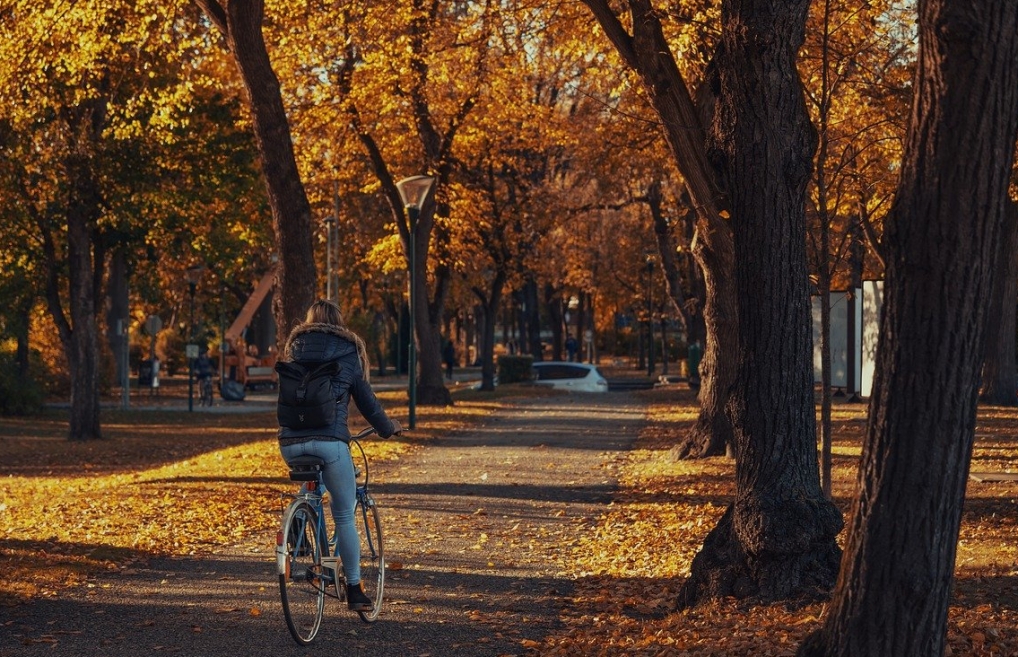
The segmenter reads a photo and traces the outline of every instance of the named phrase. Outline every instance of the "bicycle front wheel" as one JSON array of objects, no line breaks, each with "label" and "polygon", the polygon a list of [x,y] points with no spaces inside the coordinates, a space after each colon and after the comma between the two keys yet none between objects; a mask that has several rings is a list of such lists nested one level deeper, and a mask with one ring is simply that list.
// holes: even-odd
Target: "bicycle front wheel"
[{"label": "bicycle front wheel", "polygon": [[360,537],[360,563],[361,581],[365,592],[373,602],[372,610],[358,612],[362,620],[369,623],[376,619],[382,606],[384,589],[385,567],[382,529],[377,508],[372,498],[366,496],[358,501],[356,512],[363,521],[363,530]]},{"label": "bicycle front wheel", "polygon": [[294,639],[303,646],[311,643],[319,630],[323,616],[325,592],[327,584],[321,564],[322,546],[319,540],[318,517],[311,505],[299,501],[290,505],[284,514],[280,531],[277,537],[277,562],[281,600],[287,626]]}]

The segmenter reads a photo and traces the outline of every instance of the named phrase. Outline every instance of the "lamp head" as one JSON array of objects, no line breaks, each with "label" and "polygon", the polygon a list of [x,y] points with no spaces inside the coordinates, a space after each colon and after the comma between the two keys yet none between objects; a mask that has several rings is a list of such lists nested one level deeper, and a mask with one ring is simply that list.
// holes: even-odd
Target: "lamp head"
[{"label": "lamp head", "polygon": [[185,275],[186,280],[191,286],[195,286],[199,281],[204,270],[204,266],[200,265],[194,265],[187,268]]},{"label": "lamp head", "polygon": [[406,178],[396,183],[402,202],[406,208],[414,207],[420,209],[433,186],[435,181],[434,177],[423,175],[419,175]]}]

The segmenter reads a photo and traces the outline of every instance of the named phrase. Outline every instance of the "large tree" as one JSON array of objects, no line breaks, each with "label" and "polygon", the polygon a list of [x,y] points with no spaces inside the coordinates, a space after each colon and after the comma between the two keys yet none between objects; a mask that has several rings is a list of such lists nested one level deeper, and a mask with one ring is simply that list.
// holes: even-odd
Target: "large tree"
[{"label": "large tree", "polygon": [[[818,146],[808,205],[810,266],[820,303],[819,347],[821,362],[821,469],[824,492],[830,497],[832,436],[831,290],[861,289],[864,270],[872,277],[882,277],[882,272],[873,270],[873,258],[867,263],[860,228],[862,195],[870,196],[870,223],[875,223],[881,199],[893,194],[892,170],[900,159],[900,146],[907,121],[907,73],[912,70],[914,53],[909,36],[901,32],[900,0],[881,0],[862,4],[856,0],[821,0],[812,4],[799,66],[806,88],[808,105],[818,132]],[[859,390],[851,366],[845,383],[852,394]],[[851,296],[847,300],[849,314],[862,301]],[[855,325],[848,323],[850,344]]]},{"label": "large tree", "polygon": [[184,122],[191,91],[180,85],[181,53],[190,42],[167,17],[176,8],[165,3],[130,2],[77,3],[73,6],[18,2],[0,12],[0,21],[9,36],[0,48],[0,122],[3,126],[1,195],[5,204],[3,230],[31,236],[15,242],[23,252],[13,254],[31,286],[18,293],[19,308],[28,308],[36,295],[43,297],[66,356],[71,387],[70,439],[85,440],[101,437],[99,396],[101,367],[100,330],[108,256],[131,235],[141,234],[139,201],[160,185],[155,163],[173,136],[168,124]]},{"label": "large tree", "polygon": [[276,270],[276,293],[273,298],[278,340],[281,344],[292,328],[302,317],[314,299],[317,286],[317,275],[314,261],[310,205],[296,163],[287,115],[283,102],[279,81],[273,70],[262,31],[265,9],[263,0],[195,0],[223,36],[239,72],[246,92],[264,179],[272,215],[279,260]]},{"label": "large tree", "polygon": [[[697,241],[708,287],[708,344],[737,359],[733,372],[708,372],[703,382],[721,385],[727,421],[733,430],[737,485],[736,500],[708,536],[679,598],[682,606],[725,595],[789,598],[833,586],[840,552],[834,540],[843,523],[837,509],[821,494],[816,459],[809,297],[805,245],[805,196],[816,138],[810,123],[795,62],[803,38],[808,2],[760,3],[731,0],[721,3],[721,39],[707,78],[715,103],[695,108],[648,0],[628,0],[634,34],[627,34],[605,2],[585,0],[629,65],[639,72],[660,116],[700,218]],[[700,129],[701,113],[709,119],[709,128]],[[724,282],[733,286],[728,294],[718,294]],[[735,331],[735,340],[724,340],[725,331]],[[717,355],[715,366],[728,362]]]},{"label": "large tree", "polygon": [[[449,405],[453,399],[443,380],[441,352],[445,308],[455,274],[450,225],[456,218],[451,216],[454,153],[461,129],[470,116],[485,85],[492,8],[480,5],[463,6],[452,12],[437,0],[416,0],[394,13],[391,6],[365,4],[343,12],[335,27],[343,36],[344,50],[328,62],[329,86],[323,93],[334,94],[346,112],[345,123],[363,149],[374,181],[365,184],[375,187],[390,212],[409,268],[410,241],[414,240],[415,270],[409,277],[420,307],[415,313],[413,331],[418,345],[417,402],[426,405]],[[397,189],[396,180],[410,174],[427,174],[435,179],[430,199],[423,204],[412,231],[409,216]]]},{"label": "large tree", "polygon": [[1018,259],[1015,255],[1018,250],[1018,206],[1011,202],[1004,224],[998,250],[993,282],[992,306],[989,317],[995,318],[988,327],[987,346],[985,351],[982,374],[981,400],[990,404],[1009,406],[1018,406],[1018,379],[1014,365],[1016,361],[1016,305],[1018,298]]},{"label": "large tree", "polygon": [[821,493],[816,457],[816,438],[813,384],[811,319],[805,237],[805,195],[817,138],[809,119],[796,66],[797,51],[802,44],[809,0],[778,3],[727,0],[722,3],[722,35],[716,56],[718,101],[709,137],[709,155],[720,171],[730,200],[735,258],[734,276],[737,294],[740,367],[728,409],[735,429],[736,499],[709,535],[693,563],[691,574],[680,593],[680,603],[689,605],[705,597],[754,594],[766,599],[781,599],[828,589],[835,583],[840,551],[834,539],[843,525],[839,511]]},{"label": "large tree", "polygon": [[701,408],[698,420],[681,450],[685,455],[706,456],[722,454],[732,441],[732,425],[725,409],[734,386],[737,368],[737,326],[736,293],[732,276],[733,252],[731,228],[721,217],[728,214],[722,184],[707,157],[703,115],[711,110],[713,90],[704,85],[700,108],[696,104],[675,59],[651,0],[627,0],[629,32],[607,0],[584,0],[625,63],[637,74],[661,122],[662,130],[698,215],[692,251],[703,271],[706,298],[703,316],[706,325],[707,343],[701,366],[702,386],[699,395]]},{"label": "large tree", "polygon": [[854,503],[841,574],[822,629],[808,638],[798,652],[801,657],[852,656],[925,657],[944,654],[948,608],[964,496],[974,438],[976,406],[990,298],[1018,124],[1018,4],[991,0],[926,0],[919,3],[919,58],[914,83],[914,100],[897,195],[885,228],[886,283],[874,385],[860,468],[858,496]]}]

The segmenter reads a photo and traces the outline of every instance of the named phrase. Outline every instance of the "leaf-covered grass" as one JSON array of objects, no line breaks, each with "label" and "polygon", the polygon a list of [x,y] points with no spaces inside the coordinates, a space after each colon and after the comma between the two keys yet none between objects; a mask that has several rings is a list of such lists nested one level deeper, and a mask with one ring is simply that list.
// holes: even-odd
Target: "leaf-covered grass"
[{"label": "leaf-covered grass", "polygon": [[[67,411],[49,411],[40,417],[0,419],[0,605],[57,593],[60,588],[79,584],[95,571],[124,569],[151,556],[206,554],[276,527],[284,501],[282,495],[294,489],[278,450],[274,412],[226,413],[116,410],[103,412],[103,440],[67,442]],[[384,441],[371,437],[362,442],[372,463],[397,459],[439,434],[488,416],[499,403],[496,395],[483,401],[460,401],[452,408],[418,407],[419,428],[404,438]],[[382,402],[395,418],[406,418],[405,394],[382,393]],[[354,430],[367,425],[357,416],[350,422]]]},{"label": "leaf-covered grass", "polygon": [[[687,575],[692,558],[734,494],[734,463],[726,457],[684,462],[671,460],[668,450],[696,418],[692,405],[675,406],[666,390],[649,393],[651,423],[641,436],[636,450],[620,458],[620,492],[610,511],[581,533],[567,567],[578,581],[577,594],[562,614],[566,631],[529,646],[532,655],[572,657],[615,656],[740,656],[793,655],[800,641],[818,626],[825,604],[789,604],[753,605],[729,599],[682,612],[671,612],[676,593]],[[949,616],[949,655],[1018,655],[1018,482],[980,483],[969,483],[957,560],[956,590]],[[1018,472],[1018,410],[980,409],[972,471]],[[844,404],[837,407],[834,416],[834,497],[844,513],[849,513],[865,424],[865,406]]]}]

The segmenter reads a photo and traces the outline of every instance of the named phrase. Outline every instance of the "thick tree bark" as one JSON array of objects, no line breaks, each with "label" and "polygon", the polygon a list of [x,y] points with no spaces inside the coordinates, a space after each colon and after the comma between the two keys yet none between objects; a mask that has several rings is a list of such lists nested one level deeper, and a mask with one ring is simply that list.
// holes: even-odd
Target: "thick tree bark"
[{"label": "thick tree bark", "polygon": [[67,243],[69,290],[68,302],[72,329],[65,344],[71,379],[71,404],[69,430],[69,439],[73,441],[101,439],[99,385],[99,335],[97,319],[95,275],[97,269],[101,271],[100,261],[93,262],[92,244],[96,221],[100,213],[100,196],[85,156],[75,156],[68,172],[74,188],[68,214]]},{"label": "thick tree bark", "polygon": [[584,0],[627,65],[638,74],[662,123],[664,134],[677,165],[684,178],[698,216],[693,253],[703,272],[707,290],[706,304],[703,308],[707,337],[701,371],[700,414],[696,424],[676,453],[691,456],[705,456],[718,453],[731,440],[732,428],[724,409],[734,384],[737,357],[736,296],[730,268],[718,269],[732,264],[733,250],[731,231],[720,215],[725,202],[722,189],[705,153],[705,136],[700,114],[679,71],[650,0],[629,0],[628,6],[632,19],[632,34],[628,33],[605,0]]},{"label": "thick tree bark", "polygon": [[97,320],[99,310],[97,302],[103,277],[104,251],[97,233],[97,223],[102,213],[103,201],[94,166],[96,161],[94,149],[106,124],[106,101],[100,97],[76,107],[66,109],[63,116],[69,129],[71,151],[65,159],[65,177],[69,184],[66,201],[66,261],[68,285],[67,316],[62,298],[60,281],[62,264],[48,219],[43,213],[33,212],[42,234],[46,276],[45,297],[68,362],[71,390],[71,403],[68,438],[72,441],[101,439],[99,372],[100,339]]},{"label": "thick tree bark", "polygon": [[273,296],[273,307],[280,349],[294,326],[301,321],[315,297],[317,276],[313,254],[311,210],[295,159],[291,135],[278,80],[271,66],[262,31],[264,0],[194,0],[224,36],[239,71],[246,92],[271,211],[279,258],[276,274],[276,292]]},{"label": "thick tree bark", "polygon": [[719,93],[717,112],[711,133],[712,157],[723,171],[732,209],[740,357],[737,380],[728,407],[735,430],[736,499],[692,563],[691,575],[680,592],[680,606],[728,595],[772,600],[815,595],[834,586],[840,552],[834,539],[843,525],[838,511],[822,494],[818,475],[813,390],[811,319],[805,239],[805,196],[816,140],[808,115],[794,59],[803,39],[808,0],[768,4],[728,0],[722,3],[722,42],[718,56]]},{"label": "thick tree bark", "polygon": [[[418,401],[423,406],[449,406],[453,404],[451,394],[445,384],[441,354],[442,339],[441,328],[450,282],[448,267],[438,266],[435,272],[435,295],[427,304],[427,312],[419,312],[415,315],[416,329],[418,340],[418,383],[417,387]],[[418,259],[418,299],[427,299],[426,263]]]},{"label": "thick tree bark", "polygon": [[702,458],[724,454],[732,449],[734,442],[734,427],[726,408],[733,393],[738,372],[738,334],[739,322],[733,273],[735,257],[730,238],[720,239],[721,245],[713,244],[701,237],[711,230],[701,221],[692,245],[693,256],[700,265],[704,277],[705,299],[703,318],[708,338],[699,369],[701,385],[698,395],[700,410],[696,423],[684,440],[676,449],[675,455],[684,458]]},{"label": "thick tree bark", "polygon": [[981,402],[1003,406],[1018,406],[1018,377],[1016,373],[1016,307],[1018,303],[1018,215],[1018,206],[1009,202],[1003,226],[994,275],[986,350],[982,374]]},{"label": "thick tree bark", "polygon": [[522,295],[524,308],[523,313],[526,329],[525,335],[520,337],[526,342],[527,353],[531,354],[536,362],[543,360],[543,344],[541,338],[540,307],[539,302],[537,284],[531,272],[526,272],[522,291]]},{"label": "thick tree bark", "polygon": [[[129,366],[124,357],[124,350],[129,341],[129,274],[125,256],[123,250],[117,250],[110,259],[105,297],[107,342],[116,364],[116,385],[121,385],[130,372],[124,370]],[[121,333],[117,333],[118,321],[121,327]]]},{"label": "thick tree bark", "polygon": [[948,611],[958,535],[974,435],[977,394],[992,283],[1018,125],[1018,4],[991,0],[930,0],[919,3],[919,51],[912,118],[907,134],[898,191],[885,227],[886,282],[875,378],[860,469],[859,496],[854,504],[841,574],[822,629],[806,639],[798,654],[805,657],[850,656],[925,657],[944,654]]},{"label": "thick tree bark", "polygon": [[474,292],[481,303],[478,307],[482,310],[484,319],[483,328],[480,338],[480,354],[482,379],[481,384],[481,391],[495,391],[495,363],[494,358],[495,336],[495,319],[501,300],[507,274],[504,268],[498,268],[488,290],[486,291],[474,287]]}]

